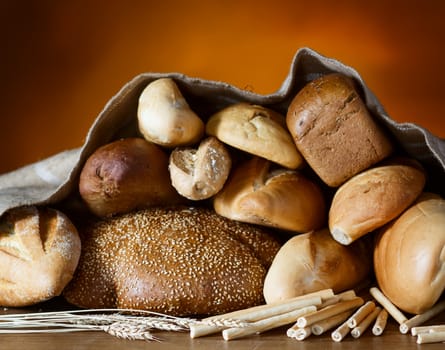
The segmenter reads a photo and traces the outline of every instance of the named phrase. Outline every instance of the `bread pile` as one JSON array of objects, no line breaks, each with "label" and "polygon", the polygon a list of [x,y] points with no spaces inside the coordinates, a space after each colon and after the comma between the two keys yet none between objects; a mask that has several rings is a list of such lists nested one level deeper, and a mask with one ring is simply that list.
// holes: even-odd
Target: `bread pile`
[{"label": "bread pile", "polygon": [[[160,78],[150,83],[141,93],[135,115],[138,131],[129,137],[116,139],[96,149],[85,163],[79,178],[79,194],[88,214],[69,228],[71,235],[70,254],[62,255],[69,262],[47,259],[35,268],[44,270],[55,261],[59,267],[57,288],[31,300],[37,302],[62,293],[71,304],[88,308],[139,308],[175,315],[218,314],[259,304],[265,301],[270,303],[328,288],[338,292],[353,288],[365,280],[375,276],[380,287],[397,306],[408,312],[419,313],[436,303],[445,288],[444,249],[445,201],[437,195],[425,193],[427,175],[421,164],[403,153],[385,129],[374,120],[351,78],[338,74],[325,74],[308,83],[296,94],[284,115],[267,107],[236,101],[210,115],[199,115],[191,108],[172,78]],[[12,274],[4,280],[23,286],[21,277]],[[0,239],[0,247],[9,246],[10,237],[3,235]],[[39,226],[41,239],[46,240],[46,226]],[[9,253],[2,249],[0,259],[6,258]],[[4,306],[13,305],[6,300],[0,299]],[[81,246],[74,237],[80,237]]]}]

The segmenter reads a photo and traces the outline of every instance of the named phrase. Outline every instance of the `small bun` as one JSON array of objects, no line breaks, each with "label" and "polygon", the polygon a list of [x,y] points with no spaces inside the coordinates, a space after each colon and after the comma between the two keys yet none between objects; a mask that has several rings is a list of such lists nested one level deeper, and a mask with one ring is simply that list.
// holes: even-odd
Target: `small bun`
[{"label": "small bun", "polygon": [[362,236],[371,232],[394,219],[410,206],[421,193],[424,187],[426,179],[424,171],[419,167],[412,166],[409,162],[391,163],[369,169],[355,176],[342,185],[335,194],[329,212],[329,227],[335,240],[343,244],[349,244]]},{"label": "small bun", "polygon": [[393,147],[388,137],[373,119],[355,88],[352,79],[339,74],[328,74],[312,81],[300,90],[289,105],[286,120],[288,128],[293,137],[298,149],[311,167],[326,184],[332,187],[337,187],[353,176],[382,160],[392,153]]},{"label": "small bun", "polygon": [[300,172],[282,168],[271,170],[271,162],[259,157],[254,157],[234,169],[225,186],[215,197],[213,201],[214,208],[217,213],[230,219],[255,224],[267,226],[289,231],[302,232],[321,228],[326,222],[326,206],[324,196],[319,186]]},{"label": "small bun", "polygon": [[0,305],[6,307],[21,307],[36,304],[47,300],[59,295],[71,279],[77,266],[81,250],[81,243],[77,230],[66,216],[57,210],[32,206],[15,208],[9,211],[0,219]]},{"label": "small bun", "polygon": [[233,147],[254,155],[262,157],[287,168],[294,169],[302,165],[303,160],[295,145],[289,132],[286,127],[284,116],[274,111],[261,106],[244,103],[238,103],[229,106],[221,110],[210,117],[206,125],[206,130],[207,134],[215,136],[223,142]]},{"label": "small bun", "polygon": [[295,236],[288,240],[280,249],[274,259],[265,279],[264,286],[264,296],[267,303],[272,303],[323,289],[332,289],[337,293],[354,287],[367,278],[372,269],[372,256],[370,247],[367,241],[360,240],[349,246],[344,246],[335,241],[327,228]]},{"label": "small bun", "polygon": [[445,200],[436,195],[421,195],[419,200],[394,221],[382,228],[377,237],[374,252],[374,268],[378,284],[382,291],[397,307],[406,312],[414,314],[422,313],[429,309],[439,300],[445,289]]},{"label": "small bun", "polygon": [[259,228],[225,219],[207,208],[181,208],[154,208],[127,214],[106,220],[98,221],[86,227],[83,231],[82,255],[75,277],[63,294],[69,302],[80,307],[93,308],[111,307],[142,309],[174,315],[194,315],[217,314],[252,306],[263,302],[262,292],[264,277],[269,266],[280,245],[274,236]]},{"label": "small bun", "polygon": [[190,107],[173,79],[169,78],[161,78],[150,82],[140,95],[137,112],[137,116],[139,129],[146,140],[165,147],[173,147],[190,145],[199,141],[202,137],[204,133],[204,123],[194,111]]},{"label": "small bun", "polygon": [[208,137],[202,140],[197,149],[189,147],[179,147],[173,150],[169,159],[169,168],[172,184],[181,195],[191,200],[201,200],[210,198],[220,191],[228,178],[232,163],[230,155],[224,144],[214,137]]},{"label": "small bun", "polygon": [[91,212],[100,217],[105,217],[155,205],[167,205],[180,202],[182,199],[171,184],[168,168],[168,156],[160,147],[141,138],[125,138],[99,147],[87,160],[81,172],[79,182],[79,191],[82,198]]}]

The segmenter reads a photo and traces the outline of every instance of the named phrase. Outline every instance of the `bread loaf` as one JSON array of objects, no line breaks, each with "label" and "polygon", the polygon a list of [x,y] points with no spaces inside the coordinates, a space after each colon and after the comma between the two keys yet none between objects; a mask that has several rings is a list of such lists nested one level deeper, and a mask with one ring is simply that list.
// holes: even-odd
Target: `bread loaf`
[{"label": "bread loaf", "polygon": [[324,229],[294,236],[288,240],[278,251],[266,276],[264,284],[264,296],[267,303],[272,303],[323,289],[330,288],[337,292],[353,288],[369,276],[372,266],[372,251],[368,241],[363,239],[348,246],[342,245],[334,240],[328,229]]},{"label": "bread loaf", "polygon": [[225,108],[212,115],[207,122],[206,127],[207,134],[217,137],[223,142],[235,148],[243,151],[269,160],[287,168],[295,169],[303,164],[303,160],[295,145],[289,132],[286,127],[285,117],[278,113],[270,109],[261,106],[244,103],[236,103]]},{"label": "bread loaf", "polygon": [[6,307],[21,307],[36,304],[60,295],[63,289],[71,279],[78,263],[81,249],[81,242],[77,231],[69,219],[59,211],[53,209],[31,206],[15,208],[6,213],[0,220],[0,305]]},{"label": "bread loaf", "polygon": [[263,302],[262,290],[265,274],[280,245],[274,236],[256,227],[228,220],[206,208],[154,208],[127,214],[93,223],[81,231],[84,238],[81,259],[75,277],[64,292],[66,299],[77,306],[89,308],[113,307],[142,309],[175,315],[198,315],[222,313],[255,305]]},{"label": "bread loaf", "polygon": [[385,295],[398,307],[405,312],[415,314],[423,313],[437,302],[445,289],[445,200],[438,196],[422,195],[419,200],[394,221],[382,228],[377,237],[374,252],[374,268],[378,284]]},{"label": "bread loaf", "polygon": [[336,191],[329,210],[329,227],[334,239],[343,244],[348,244],[384,225],[399,215],[409,206],[413,203],[423,190],[426,180],[425,171],[420,167],[405,161],[396,161],[396,162],[375,167],[367,170],[351,178]]},{"label": "bread loaf", "polygon": [[182,198],[172,186],[168,170],[168,154],[157,145],[140,138],[135,137],[122,139],[109,143],[95,150],[86,161],[81,172],[79,182],[79,191],[82,198],[91,212],[100,217],[104,217],[156,205],[167,205],[181,202]]},{"label": "bread loaf", "polygon": [[311,180],[300,172],[282,168],[274,169],[271,162],[259,157],[254,157],[241,164],[232,171],[231,175],[223,189],[216,195],[213,201],[214,208],[217,213],[230,219],[245,222],[277,228],[283,230],[298,232],[305,232],[323,227],[326,223],[326,207],[324,195],[318,184]]},{"label": "bread loaf", "polygon": [[392,153],[393,147],[388,137],[381,128],[373,119],[355,88],[352,80],[340,74],[328,74],[310,82],[302,89],[296,95],[289,106],[286,118],[287,126],[293,137],[298,149],[311,167],[328,186],[337,187],[353,176],[385,158]]}]

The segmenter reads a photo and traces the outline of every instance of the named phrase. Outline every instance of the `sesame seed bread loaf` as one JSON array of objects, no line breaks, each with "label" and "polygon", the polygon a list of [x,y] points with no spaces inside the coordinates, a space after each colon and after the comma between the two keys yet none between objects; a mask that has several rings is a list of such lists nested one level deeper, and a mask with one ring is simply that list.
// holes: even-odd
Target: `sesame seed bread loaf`
[{"label": "sesame seed bread loaf", "polygon": [[256,227],[228,220],[218,215],[209,209],[185,207],[154,208],[122,215],[118,217],[97,221],[80,231],[83,237],[82,256],[75,276],[64,292],[64,296],[70,303],[87,308],[112,307],[144,309],[174,315],[217,314],[252,306],[263,302],[262,289],[266,272],[280,245],[274,236]]},{"label": "sesame seed bread loaf", "polygon": [[337,187],[356,174],[387,157],[393,150],[392,144],[382,129],[373,119],[365,104],[356,90],[352,80],[342,74],[328,74],[312,81],[297,93],[289,106],[286,118],[287,125],[293,137],[298,149],[308,163],[324,182],[331,187]]},{"label": "sesame seed bread loaf", "polygon": [[11,209],[0,219],[0,305],[6,307],[19,307],[32,305],[52,298],[61,294],[63,289],[71,279],[78,263],[81,250],[81,242],[77,231],[70,220],[58,210],[30,206]]}]

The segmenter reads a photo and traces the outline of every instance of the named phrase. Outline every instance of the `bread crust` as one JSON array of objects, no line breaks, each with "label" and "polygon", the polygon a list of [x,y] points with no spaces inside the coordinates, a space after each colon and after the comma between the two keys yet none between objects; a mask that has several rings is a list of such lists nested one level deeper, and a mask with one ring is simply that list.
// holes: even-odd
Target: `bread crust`
[{"label": "bread crust", "polygon": [[77,230],[68,218],[58,210],[31,206],[12,209],[3,216],[0,223],[0,276],[0,305],[6,307],[21,307],[36,304],[60,295],[63,289],[71,279],[77,266],[81,250],[81,243]]},{"label": "bread crust", "polygon": [[286,117],[287,126],[299,150],[307,162],[324,182],[331,187],[337,187],[356,174],[382,160],[392,153],[393,147],[389,138],[382,129],[373,119],[350,78],[339,74],[328,74],[310,82],[300,90],[290,103]]},{"label": "bread crust", "polygon": [[336,191],[329,210],[329,227],[335,240],[343,244],[349,244],[361,237],[381,227],[398,216],[413,203],[422,192],[426,181],[426,177],[423,169],[400,163],[396,163],[374,167],[351,178]]},{"label": "bread crust", "polygon": [[323,229],[295,236],[288,240],[278,251],[266,276],[264,284],[264,296],[267,303],[271,303],[328,288],[338,292],[353,288],[369,276],[372,266],[372,258],[371,247],[367,240],[360,240],[349,246],[341,245],[333,239],[328,229]]},{"label": "bread crust", "polygon": [[275,169],[271,167],[272,163],[260,157],[253,157],[235,168],[223,189],[214,197],[213,204],[214,208],[217,213],[230,219],[245,222],[296,232],[305,232],[320,228],[326,224],[326,205],[324,195],[319,185],[300,172],[282,168]]},{"label": "bread crust", "polygon": [[100,307],[118,307],[144,309],[174,315],[198,315],[222,313],[263,303],[262,288],[266,271],[280,245],[278,241],[272,234],[250,225],[238,223],[221,217],[209,209],[188,207],[176,207],[174,208],[153,208],[127,214],[105,220],[100,220],[85,228],[82,255],[75,277],[64,292],[65,298],[71,303],[81,307],[93,308]]},{"label": "bread crust", "polygon": [[436,303],[445,289],[445,200],[436,196],[422,196],[417,202],[408,209],[398,218],[380,230],[376,240],[374,252],[374,268],[378,284],[385,295],[397,306],[403,311],[414,314],[418,314],[426,311]]}]

